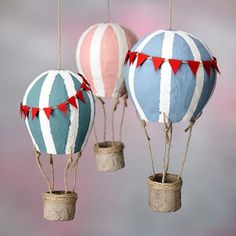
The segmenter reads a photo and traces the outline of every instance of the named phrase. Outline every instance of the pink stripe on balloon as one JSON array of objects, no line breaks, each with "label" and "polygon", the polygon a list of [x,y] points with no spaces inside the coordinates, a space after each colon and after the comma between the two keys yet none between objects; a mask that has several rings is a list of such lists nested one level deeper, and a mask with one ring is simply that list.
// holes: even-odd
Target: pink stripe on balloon
[{"label": "pink stripe on balloon", "polygon": [[80,56],[80,63],[85,76],[88,81],[91,85],[92,90],[95,95],[96,95],[96,91],[97,92],[93,82],[93,78],[91,70],[90,61],[90,52],[92,39],[96,30],[98,26],[99,25],[95,25],[87,34],[84,38],[82,44],[81,43]]},{"label": "pink stripe on balloon", "polygon": [[101,53],[100,57],[101,69],[104,85],[105,95],[105,97],[111,97],[113,93],[116,83],[118,73],[119,57],[119,53],[118,40],[116,34],[112,28],[111,26],[108,26],[103,35],[101,43]]},{"label": "pink stripe on balloon", "polygon": [[128,49],[131,49],[137,41],[138,39],[134,33],[130,30],[126,29],[128,28],[122,27],[125,32],[126,37],[128,46]]}]

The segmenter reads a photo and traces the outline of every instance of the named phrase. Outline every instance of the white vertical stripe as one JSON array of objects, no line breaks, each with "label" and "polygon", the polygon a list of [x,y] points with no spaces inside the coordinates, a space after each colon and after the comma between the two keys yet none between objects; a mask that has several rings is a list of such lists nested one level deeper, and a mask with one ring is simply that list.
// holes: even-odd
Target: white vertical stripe
[{"label": "white vertical stripe", "polygon": [[[79,127],[78,122],[79,124],[79,104],[76,98],[76,103],[78,107],[78,109],[77,109],[71,105],[70,106],[70,124],[68,132],[67,141],[65,151],[66,154],[74,153],[76,139],[77,137]],[[60,71],[60,73],[64,81],[68,97],[69,98],[75,95],[76,93],[76,91],[74,83],[72,78],[70,74],[72,72],[68,71]],[[78,76],[77,74],[76,79]]]},{"label": "white vertical stripe", "polygon": [[[170,102],[171,85],[172,69],[168,61],[166,61],[162,64],[160,74],[161,79],[160,82],[160,103],[159,108],[160,106],[160,111],[159,122],[164,122],[164,112],[167,117],[169,116]],[[172,56],[174,37],[175,33],[172,31],[165,31],[162,48],[162,58],[168,58],[166,59],[172,58]]]},{"label": "white vertical stripe", "polygon": [[[35,79],[34,79],[28,87],[23,98],[22,106],[23,105],[27,105],[27,101],[28,95],[30,91],[38,80],[43,77],[43,76],[49,72],[50,71],[47,71],[41,74]],[[25,123],[28,131],[30,135],[32,141],[34,145],[38,152],[39,150],[39,148],[33,136],[29,126],[28,117],[25,119]]]},{"label": "white vertical stripe", "polygon": [[[187,111],[181,121],[185,121],[190,119],[196,109],[201,96],[204,84],[204,69],[202,65],[201,63],[196,74],[196,83],[194,92],[192,98],[191,102]],[[186,42],[188,45],[189,46],[194,58],[194,60],[199,61],[201,60],[201,55],[195,43],[186,33],[178,31],[177,34],[181,36]]]},{"label": "white vertical stripe", "polygon": [[83,151],[86,145],[92,129],[94,123],[95,111],[94,99],[92,94],[93,93],[89,92],[87,94],[89,98],[90,102],[90,110],[91,112],[89,125],[86,136],[83,143],[81,147],[81,151]]},{"label": "white vertical stripe", "polygon": [[[134,63],[129,66],[129,71],[128,75],[129,77],[128,79],[129,87],[132,99],[139,114],[141,119],[147,121],[148,121],[144,113],[137,100],[134,88],[135,73],[137,61],[137,57],[134,62]],[[154,37],[159,34],[163,32],[162,30],[159,30],[149,35],[145,38],[144,39],[136,49],[136,52],[141,52],[147,43]]]},{"label": "white vertical stripe", "polygon": [[129,48],[128,49],[128,45],[126,35],[124,30],[120,25],[112,23],[110,23],[110,25],[114,31],[115,32],[118,43],[118,54],[119,58],[118,69],[117,78],[113,93],[112,92],[112,97],[117,96],[119,92],[121,85],[124,81],[123,68],[124,60],[127,52]]},{"label": "white vertical stripe", "polygon": [[[43,112],[39,112],[39,115],[40,125],[44,141],[46,147],[47,153],[52,154],[57,154],[56,151],[52,135],[51,133],[50,122],[45,113]],[[56,76],[58,72],[57,70],[53,71],[50,71],[45,79],[41,89],[41,91],[39,99],[39,108],[44,108],[49,107],[49,98],[51,91],[52,86]]]},{"label": "white vertical stripe", "polygon": [[103,36],[105,31],[109,25],[110,24],[99,24],[93,35],[91,43],[90,54],[90,63],[91,71],[93,79],[94,86],[97,92],[97,94],[96,95],[100,97],[104,97],[105,95],[104,83],[103,80],[101,68],[101,45]]},{"label": "white vertical stripe", "polygon": [[81,64],[80,60],[81,50],[82,43],[84,42],[84,38],[85,38],[92,28],[96,27],[98,25],[93,25],[87,29],[81,36],[78,42],[76,50],[76,60],[77,66],[79,73],[81,73],[83,76],[84,74]]}]

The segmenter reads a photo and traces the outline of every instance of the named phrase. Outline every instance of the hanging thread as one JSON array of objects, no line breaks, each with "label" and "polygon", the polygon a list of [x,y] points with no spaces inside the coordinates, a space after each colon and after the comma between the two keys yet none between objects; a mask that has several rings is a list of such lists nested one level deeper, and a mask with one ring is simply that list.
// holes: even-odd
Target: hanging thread
[{"label": "hanging thread", "polygon": [[154,162],[152,152],[150,141],[151,140],[148,134],[146,127],[146,122],[142,120],[141,123],[142,126],[144,130],[146,139],[147,141],[148,146],[149,156],[151,163],[153,175],[153,182],[155,177],[155,173]]},{"label": "hanging thread", "polygon": [[169,30],[172,30],[172,0],[169,0]]},{"label": "hanging thread", "polygon": [[128,95],[127,94],[122,98],[124,99],[123,102],[122,116],[120,126],[119,140],[121,143],[122,133],[124,120],[125,112],[126,106],[127,108],[127,103]]},{"label": "hanging thread", "polygon": [[115,101],[112,112],[112,141],[114,144],[115,138],[115,134],[114,119],[115,112],[117,109],[117,107],[119,103],[119,98],[117,94],[117,98],[116,96]]},{"label": "hanging thread", "polygon": [[58,48],[58,69],[60,70],[62,69],[61,56],[62,52],[61,54],[61,5],[60,0],[57,0],[57,32]]},{"label": "hanging thread", "polygon": [[107,21],[109,24],[110,20],[110,0],[107,0]]},{"label": "hanging thread", "polygon": [[76,159],[73,167],[74,171],[74,179],[73,192],[75,192],[77,179],[77,175],[78,163],[81,157],[82,153],[80,152],[79,152]]},{"label": "hanging thread", "polygon": [[105,143],[106,139],[106,128],[107,130],[106,125],[107,127],[106,122],[107,124],[106,119],[106,114],[105,103],[101,97],[98,97],[99,101],[101,102],[104,116],[104,133],[103,138]]},{"label": "hanging thread", "polygon": [[48,154],[49,158],[50,167],[51,171],[51,179],[52,177],[51,188],[53,192],[54,190],[54,171],[53,158],[52,154]]},{"label": "hanging thread", "polygon": [[73,154],[71,150],[71,155],[70,153],[67,157],[67,161],[64,171],[64,179],[65,189],[65,193],[69,192],[68,191],[68,182],[67,178],[68,180],[67,175],[68,177],[68,171],[73,163]]}]

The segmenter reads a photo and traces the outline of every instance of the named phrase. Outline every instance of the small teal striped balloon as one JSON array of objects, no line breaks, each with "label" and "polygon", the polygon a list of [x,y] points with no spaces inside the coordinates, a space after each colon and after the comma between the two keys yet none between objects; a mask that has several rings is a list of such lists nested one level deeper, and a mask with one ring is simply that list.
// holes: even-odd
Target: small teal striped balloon
[{"label": "small teal striped balloon", "polygon": [[[125,81],[128,92],[141,119],[150,122],[164,122],[165,114],[168,122],[178,122],[195,119],[200,113],[208,101],[214,91],[216,80],[216,70],[212,65],[210,68],[210,76],[207,71],[203,66],[204,62],[213,62],[215,60],[207,46],[200,40],[194,36],[185,32],[172,30],[159,30],[149,35],[138,41],[131,51],[148,55],[149,57],[141,66],[137,66],[137,57],[132,64],[127,63],[125,70]],[[184,61],[181,65],[176,73],[174,73],[168,60],[172,59]],[[154,69],[152,57],[164,58],[164,61],[158,70]],[[187,63],[189,61],[200,62],[195,76],[190,67]]]},{"label": "small teal striped balloon", "polygon": [[[30,109],[35,108],[39,108],[38,114],[33,120],[30,113],[25,120],[26,126],[36,149],[41,153],[56,154],[68,154],[80,152],[84,149],[93,125],[95,111],[94,98],[91,91],[82,90],[82,92],[85,102],[82,101],[76,98],[75,100],[77,108],[67,102],[66,107],[67,112],[65,113],[56,107],[59,105],[66,102],[70,97],[75,96],[83,83],[83,78],[77,74],[67,70],[50,70],[40,75],[30,84],[25,93],[22,104],[24,106],[28,106]],[[42,108],[52,107],[53,109],[49,120]]]}]

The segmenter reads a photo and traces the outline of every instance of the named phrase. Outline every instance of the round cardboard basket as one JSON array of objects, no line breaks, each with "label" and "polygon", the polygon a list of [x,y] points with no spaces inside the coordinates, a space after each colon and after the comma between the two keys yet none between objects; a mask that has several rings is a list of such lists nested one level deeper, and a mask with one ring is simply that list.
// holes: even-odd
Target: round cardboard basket
[{"label": "round cardboard basket", "polygon": [[75,212],[76,202],[78,196],[77,193],[73,192],[69,192],[65,193],[64,191],[55,191],[51,193],[47,192],[42,194],[42,196],[44,204],[44,213],[43,215],[45,219],[52,221],[69,221],[74,219]]},{"label": "round cardboard basket", "polygon": [[147,182],[149,190],[149,208],[154,211],[166,213],[167,212],[174,212],[180,209],[181,207],[181,194],[182,180],[180,177],[178,180],[178,176],[174,174],[170,174],[168,173],[166,174],[165,183],[162,183],[162,173],[158,173],[160,174],[156,174],[153,182],[153,176],[149,176]]},{"label": "round cardboard basket", "polygon": [[94,149],[96,156],[97,169],[100,171],[104,171],[109,172],[117,170],[122,168],[125,166],[123,150],[125,145],[121,142],[117,142],[107,141],[106,142],[102,142],[95,144]]}]

